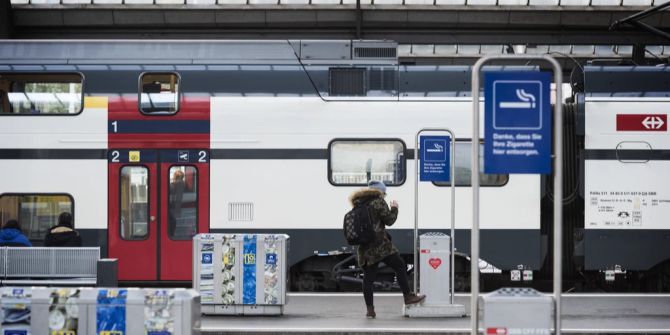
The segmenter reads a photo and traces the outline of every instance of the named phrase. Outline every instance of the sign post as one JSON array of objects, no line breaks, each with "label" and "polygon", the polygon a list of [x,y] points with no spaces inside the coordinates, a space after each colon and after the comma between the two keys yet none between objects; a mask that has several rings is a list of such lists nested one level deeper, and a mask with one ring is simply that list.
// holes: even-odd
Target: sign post
[{"label": "sign post", "polygon": [[[486,173],[551,173],[551,132],[549,92],[549,77],[544,73],[501,73],[486,73],[485,80],[486,132],[485,145]],[[472,143],[479,143],[480,139],[479,127],[480,97],[480,71],[485,64],[495,60],[517,60],[521,61],[540,60],[547,62],[553,67],[557,101],[554,106],[554,226],[554,253],[553,284],[555,306],[554,333],[561,334],[562,226],[562,160],[563,148],[562,125],[563,121],[561,100],[562,70],[557,61],[549,55],[496,55],[480,58],[475,64],[472,71],[472,90],[473,108]],[[473,223],[471,233],[471,332],[478,335],[479,255],[479,173],[479,145],[472,145],[471,168],[471,175],[473,210]]]},{"label": "sign post", "polygon": [[[453,305],[455,270],[454,272],[455,219],[455,135],[450,129],[442,128],[423,128],[416,133],[414,154],[415,166],[415,173],[414,196],[415,202],[414,211],[414,242],[413,246],[414,264],[413,284],[414,292],[418,290],[418,208],[419,204],[418,187],[420,181],[449,181],[451,186],[451,204],[450,269],[450,290],[449,305],[435,306],[420,306],[412,306],[412,313],[405,309],[405,314],[409,316],[424,316],[428,317],[443,316],[456,316],[461,317],[466,313],[463,305]],[[450,136],[419,136],[426,131],[437,132],[446,132]]]}]

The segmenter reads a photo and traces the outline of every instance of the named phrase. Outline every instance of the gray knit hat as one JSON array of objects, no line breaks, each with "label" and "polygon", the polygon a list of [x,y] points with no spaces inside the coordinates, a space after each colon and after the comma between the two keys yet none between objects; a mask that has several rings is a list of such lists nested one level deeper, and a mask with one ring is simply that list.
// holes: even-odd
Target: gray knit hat
[{"label": "gray knit hat", "polygon": [[368,183],[368,187],[372,189],[375,189],[380,191],[384,194],[386,194],[386,186],[383,182],[374,180],[372,180]]}]

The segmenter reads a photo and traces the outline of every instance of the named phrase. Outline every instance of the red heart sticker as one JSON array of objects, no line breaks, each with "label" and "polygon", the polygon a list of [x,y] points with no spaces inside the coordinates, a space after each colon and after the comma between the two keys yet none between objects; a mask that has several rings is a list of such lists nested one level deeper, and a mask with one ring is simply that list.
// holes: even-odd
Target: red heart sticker
[{"label": "red heart sticker", "polygon": [[442,261],[440,258],[432,258],[428,261],[432,268],[435,269],[436,269],[441,265]]}]

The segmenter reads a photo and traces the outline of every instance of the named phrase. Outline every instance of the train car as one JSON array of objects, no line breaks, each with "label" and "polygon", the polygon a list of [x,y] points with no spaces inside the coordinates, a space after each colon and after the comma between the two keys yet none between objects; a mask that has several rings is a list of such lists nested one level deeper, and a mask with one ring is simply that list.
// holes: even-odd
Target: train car
[{"label": "train car", "polygon": [[[120,281],[189,281],[191,274],[191,236],[204,232],[284,232],[291,236],[290,262],[296,270],[295,283],[308,288],[326,278],[337,257],[327,260],[319,254],[338,254],[346,244],[341,231],[342,218],[349,208],[348,196],[374,178],[388,183],[390,196],[401,203],[400,217],[391,232],[404,253],[411,253],[413,218],[413,140],[419,128],[441,126],[453,129],[457,137],[457,207],[458,249],[467,250],[469,221],[469,130],[470,126],[469,67],[399,66],[394,42],[316,41],[235,42],[187,41],[159,42],[136,41],[5,41],[0,49],[0,66],[1,220],[18,219],[27,235],[38,245],[61,211],[70,211],[86,245],[102,246],[104,256],[118,258]],[[540,202],[540,177],[527,175],[485,175],[482,193],[483,258],[500,269],[523,267],[539,269],[541,265]],[[449,188],[441,185],[421,183],[420,225],[423,230],[448,230]]]},{"label": "train car", "polygon": [[[183,284],[191,280],[191,239],[195,233],[285,233],[290,235],[291,284],[294,290],[335,290],[348,288],[338,277],[357,281],[356,276],[339,276],[336,270],[353,266],[341,229],[343,217],[350,207],[347,197],[371,180],[382,180],[389,186],[388,195],[400,203],[400,216],[390,232],[406,259],[411,262],[414,215],[414,141],[417,130],[427,127],[448,127],[456,133],[456,207],[457,289],[467,289],[471,216],[470,160],[471,130],[470,66],[399,65],[395,43],[384,41],[309,41],[2,41],[0,49],[0,220],[18,219],[26,235],[38,246],[61,212],[71,212],[85,245],[101,247],[103,257],[119,258],[119,279],[126,283],[154,283]],[[550,268],[547,261],[551,206],[547,206],[552,194],[545,177],[534,175],[482,175],[481,203],[482,261],[508,281],[515,270],[532,270],[540,279]],[[592,266],[592,259],[601,259],[596,227],[584,226],[584,197],[580,191],[566,208],[567,253],[571,279],[582,280],[581,270],[590,270],[597,275],[603,265],[626,264],[608,260]],[[586,103],[575,103],[571,115],[586,115],[586,130],[579,131],[580,119],[567,123],[569,150],[567,179],[591,191],[593,178],[592,146],[586,147],[586,178],[580,177],[580,155],[585,131],[588,146],[597,129],[590,128],[599,107],[587,91]],[[444,184],[420,183],[419,224],[422,231],[449,231],[450,188]],[[534,66],[506,67],[495,68],[510,71],[537,71]],[[665,251],[656,258],[669,259],[670,252]],[[386,277],[390,288],[394,278]]]},{"label": "train car", "polygon": [[667,122],[670,93],[668,86],[670,72],[667,66],[591,66],[584,69],[584,92],[577,96],[577,137],[583,138],[583,151],[581,157],[583,169],[583,225],[573,222],[577,261],[576,268],[590,274],[584,277],[588,282],[600,281],[606,283],[605,287],[627,290],[654,291],[668,291],[670,287],[670,231],[670,178],[667,173],[670,142]]}]

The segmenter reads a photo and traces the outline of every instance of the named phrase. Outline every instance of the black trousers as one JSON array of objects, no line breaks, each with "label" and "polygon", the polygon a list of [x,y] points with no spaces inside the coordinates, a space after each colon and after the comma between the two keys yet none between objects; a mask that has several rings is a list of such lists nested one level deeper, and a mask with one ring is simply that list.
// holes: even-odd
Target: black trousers
[{"label": "black trousers", "polygon": [[[390,267],[395,271],[399,285],[404,295],[410,294],[410,290],[406,270],[406,265],[398,253],[391,254],[393,255],[388,256],[381,261]],[[364,298],[367,306],[373,306],[373,284],[376,279],[380,262],[363,267],[364,274],[363,287]]]}]

